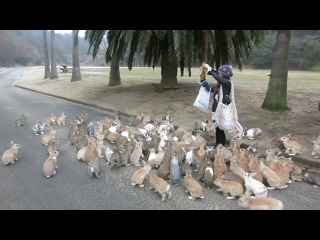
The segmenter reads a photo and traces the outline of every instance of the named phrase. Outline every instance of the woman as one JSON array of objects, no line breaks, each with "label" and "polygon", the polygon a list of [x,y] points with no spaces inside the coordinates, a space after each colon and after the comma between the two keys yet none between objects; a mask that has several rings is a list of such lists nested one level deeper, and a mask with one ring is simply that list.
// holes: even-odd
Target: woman
[{"label": "woman", "polygon": [[[217,83],[211,87],[211,92],[213,92],[213,96],[214,100],[212,107],[212,119],[214,123],[215,121],[215,112],[218,104],[219,98],[219,91],[220,87],[222,87],[223,93],[223,97],[222,102],[225,104],[229,104],[231,101],[229,97],[230,92],[231,88],[231,84],[230,79],[233,75],[232,66],[230,65],[223,65],[219,67],[218,71],[213,70],[208,64],[204,64],[207,69],[207,73],[208,75],[212,75],[217,81]],[[219,143],[225,146],[226,141],[226,137],[225,132],[217,127],[216,130],[216,147]],[[210,90],[210,86],[206,80],[207,79],[203,79],[198,81],[200,85],[201,85],[206,88],[207,92],[208,91]]]}]

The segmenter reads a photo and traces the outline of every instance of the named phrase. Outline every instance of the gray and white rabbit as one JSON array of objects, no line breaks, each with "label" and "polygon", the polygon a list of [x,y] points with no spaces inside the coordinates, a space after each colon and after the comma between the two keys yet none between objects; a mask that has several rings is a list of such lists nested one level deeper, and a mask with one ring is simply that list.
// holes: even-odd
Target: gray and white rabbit
[{"label": "gray and white rabbit", "polygon": [[248,139],[253,140],[263,135],[263,131],[259,128],[252,128],[248,130],[245,128],[244,134]]},{"label": "gray and white rabbit", "polygon": [[32,129],[35,136],[36,135],[41,135],[39,134],[43,135],[44,134],[45,124],[45,123],[40,120],[39,120],[37,124],[34,125]]},{"label": "gray and white rabbit", "polygon": [[175,185],[179,185],[180,177],[181,179],[181,173],[178,160],[177,154],[175,151],[172,155],[172,156],[170,164],[170,170],[169,179],[170,183]]},{"label": "gray and white rabbit", "polygon": [[93,158],[89,163],[88,168],[89,177],[92,178],[95,176],[96,178],[100,178],[99,171],[100,173],[99,161],[99,157],[97,151],[94,151]]},{"label": "gray and white rabbit", "polygon": [[24,126],[27,122],[27,117],[24,113],[23,115],[22,113],[21,118],[16,119],[15,124],[17,126]]},{"label": "gray and white rabbit", "polygon": [[310,182],[308,183],[314,184],[312,185],[316,188],[319,188],[320,186],[320,171],[314,170],[315,169],[310,169],[306,168],[303,172],[303,180],[306,182]]}]

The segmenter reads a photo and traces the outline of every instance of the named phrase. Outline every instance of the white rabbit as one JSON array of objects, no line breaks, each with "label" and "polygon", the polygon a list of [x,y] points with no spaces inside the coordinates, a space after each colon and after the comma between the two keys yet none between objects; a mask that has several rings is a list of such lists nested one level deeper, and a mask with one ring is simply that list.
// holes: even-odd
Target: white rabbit
[{"label": "white rabbit", "polygon": [[142,159],[143,167],[135,171],[131,179],[132,186],[133,185],[139,185],[139,187],[143,187],[144,185],[143,183],[147,175],[148,175],[151,168],[151,167],[148,162],[146,162],[143,160]]},{"label": "white rabbit", "polygon": [[257,173],[245,173],[244,175],[245,189],[246,187],[245,194],[247,196],[251,196],[252,192],[256,197],[266,197],[268,193],[268,190],[266,186],[261,182],[253,178],[256,174]]},{"label": "white rabbit", "polygon": [[245,127],[245,131],[244,134],[248,139],[253,140],[263,135],[263,131],[259,128],[252,128],[248,130]]},{"label": "white rabbit", "polygon": [[249,210],[283,210],[284,206],[283,207],[283,202],[275,198],[269,197],[260,197],[256,198],[252,196],[250,197],[242,197],[237,200],[238,206],[245,208]]},{"label": "white rabbit", "polygon": [[[320,158],[320,140],[315,140],[313,142],[313,149],[311,155],[315,156],[313,157],[316,158]],[[318,139],[320,138],[320,137],[319,135]]]}]

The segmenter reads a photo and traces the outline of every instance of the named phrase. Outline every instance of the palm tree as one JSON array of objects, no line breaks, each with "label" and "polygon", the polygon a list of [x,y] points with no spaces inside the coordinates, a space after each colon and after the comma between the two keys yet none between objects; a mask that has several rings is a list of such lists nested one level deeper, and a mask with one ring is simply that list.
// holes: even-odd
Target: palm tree
[{"label": "palm tree", "polygon": [[[161,86],[165,88],[175,88],[177,85],[177,74],[178,62],[180,66],[181,77],[183,76],[185,67],[187,67],[190,77],[192,64],[196,61],[200,62],[206,61],[215,66],[227,63],[236,63],[241,70],[242,66],[242,59],[250,54],[255,45],[261,42],[264,36],[264,31],[260,30],[110,30],[108,34],[108,46],[106,54],[106,62],[110,61],[116,55],[115,61],[120,60],[126,52],[125,50],[129,47],[128,67],[131,71],[135,53],[144,53],[144,64],[153,68],[157,65],[159,58],[161,61]],[[89,45],[94,47],[94,50],[98,48],[105,30],[90,30],[90,36],[88,33]],[[116,84],[122,84],[119,80]],[[93,51],[93,55],[98,51]]]},{"label": "palm tree", "polygon": [[53,79],[58,78],[57,68],[56,63],[55,44],[55,31],[53,30],[51,30],[51,72],[50,79]]},{"label": "palm tree", "polygon": [[43,42],[44,50],[45,70],[44,79],[50,78],[50,72],[49,59],[48,54],[47,39],[46,32],[48,31],[44,30],[43,31]]},{"label": "palm tree", "polygon": [[78,36],[79,30],[74,30],[72,31],[73,41],[73,46],[72,63],[72,71],[71,82],[77,81],[81,81],[82,79],[80,69],[79,55],[78,40]]},{"label": "palm tree", "polygon": [[276,43],[275,51],[273,55],[273,60],[271,68],[271,72],[268,87],[264,101],[261,107],[265,109],[276,110],[289,110],[287,103],[287,89],[288,67],[289,51],[291,35],[291,30],[277,30]]}]

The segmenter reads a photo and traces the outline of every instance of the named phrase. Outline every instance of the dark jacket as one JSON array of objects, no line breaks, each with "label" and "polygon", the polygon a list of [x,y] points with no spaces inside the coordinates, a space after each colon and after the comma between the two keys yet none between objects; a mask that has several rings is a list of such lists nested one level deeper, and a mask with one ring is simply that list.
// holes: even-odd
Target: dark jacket
[{"label": "dark jacket", "polygon": [[[222,87],[223,93],[223,98],[222,102],[225,104],[229,104],[231,101],[229,97],[231,88],[231,84],[230,79],[220,78],[216,72],[217,71],[212,70],[208,72],[208,75],[212,75],[220,84],[220,87]],[[213,96],[214,101],[212,107],[212,112],[215,112],[216,110],[219,99],[219,88]],[[206,80],[202,81],[200,81],[202,86],[206,88],[207,92],[208,91],[210,90],[210,86]],[[211,92],[214,92],[214,89],[216,85],[212,85],[214,86],[211,86]],[[217,99],[216,97],[217,94]]]}]

